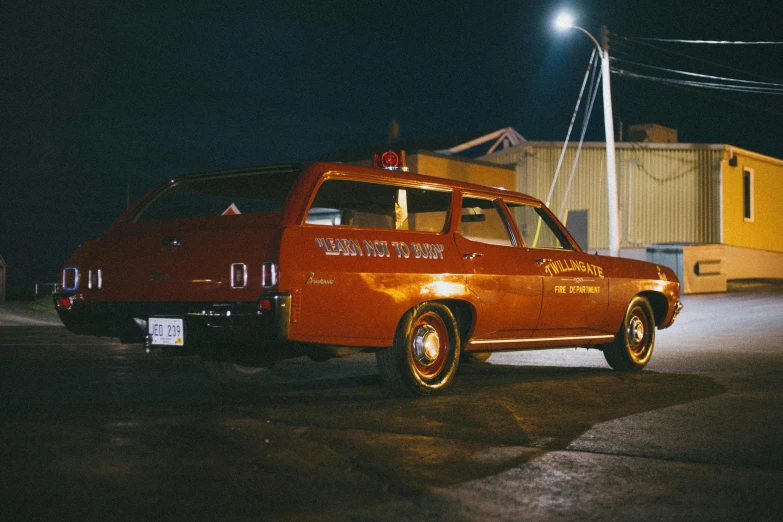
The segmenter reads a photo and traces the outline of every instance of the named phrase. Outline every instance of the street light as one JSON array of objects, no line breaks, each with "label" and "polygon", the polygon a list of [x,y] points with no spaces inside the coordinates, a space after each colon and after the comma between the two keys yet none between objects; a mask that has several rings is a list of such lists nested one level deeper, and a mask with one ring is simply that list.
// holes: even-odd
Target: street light
[{"label": "street light", "polygon": [[608,48],[608,32],[605,26],[602,27],[602,35],[603,45],[599,44],[595,37],[585,29],[574,24],[574,20],[572,16],[566,13],[562,13],[555,19],[555,25],[558,30],[564,31],[571,28],[579,30],[588,36],[597,47],[601,60],[602,87],[607,158],[608,207],[609,215],[609,254],[615,257],[619,256],[620,244],[619,212],[618,207],[614,131],[612,111],[610,83],[610,72]]}]

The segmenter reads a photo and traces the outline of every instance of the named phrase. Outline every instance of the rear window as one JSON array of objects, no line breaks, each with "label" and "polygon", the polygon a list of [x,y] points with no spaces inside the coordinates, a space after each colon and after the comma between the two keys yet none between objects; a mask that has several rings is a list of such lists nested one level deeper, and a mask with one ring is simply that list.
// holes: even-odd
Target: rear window
[{"label": "rear window", "polygon": [[241,214],[268,213],[280,210],[286,197],[299,176],[300,168],[279,168],[259,171],[230,174],[206,175],[183,179],[151,196],[129,220],[135,222],[211,216],[227,216]]},{"label": "rear window", "polygon": [[432,232],[442,232],[445,226],[451,199],[450,191],[339,179],[329,179],[322,183],[307,214],[306,223],[312,225],[339,226]]}]

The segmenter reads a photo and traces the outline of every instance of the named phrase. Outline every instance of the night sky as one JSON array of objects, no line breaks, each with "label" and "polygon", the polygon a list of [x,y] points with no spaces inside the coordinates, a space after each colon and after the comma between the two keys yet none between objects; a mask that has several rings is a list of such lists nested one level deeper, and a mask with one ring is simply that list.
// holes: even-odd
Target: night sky
[{"label": "night sky", "polygon": [[[610,52],[620,68],[642,70],[632,62],[710,75],[783,84],[783,45],[747,46],[693,45],[627,40],[636,37],[745,41],[783,41],[783,4],[778,0],[734,2],[657,1],[534,2],[512,1],[305,1],[137,2],[76,1],[60,2],[0,2],[0,53],[2,77],[0,164],[0,253],[8,264],[9,298],[31,295],[34,282],[54,282],[69,254],[83,241],[101,234],[125,209],[127,184],[133,201],[161,179],[180,174],[256,164],[317,159],[334,150],[385,142],[388,121],[398,121],[402,139],[489,132],[511,125],[528,140],[564,140],[593,44],[579,31],[557,34],[551,23],[560,8],[569,7],[580,25],[598,37],[602,24],[611,30]],[[612,75],[615,124],[656,123],[678,129],[680,142],[727,143],[783,159],[783,95],[696,90]],[[590,122],[586,139],[604,141],[600,95]]]}]

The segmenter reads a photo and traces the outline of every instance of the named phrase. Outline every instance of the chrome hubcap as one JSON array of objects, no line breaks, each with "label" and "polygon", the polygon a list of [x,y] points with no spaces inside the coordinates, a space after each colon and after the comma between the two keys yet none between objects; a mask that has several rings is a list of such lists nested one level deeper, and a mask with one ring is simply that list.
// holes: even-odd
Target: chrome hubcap
[{"label": "chrome hubcap", "polygon": [[630,322],[629,329],[631,339],[634,345],[637,345],[643,341],[645,335],[644,324],[638,317],[634,317]]},{"label": "chrome hubcap", "polygon": [[413,353],[420,365],[428,366],[434,363],[437,359],[440,352],[440,340],[436,329],[429,325],[422,325],[417,328],[413,338]]}]

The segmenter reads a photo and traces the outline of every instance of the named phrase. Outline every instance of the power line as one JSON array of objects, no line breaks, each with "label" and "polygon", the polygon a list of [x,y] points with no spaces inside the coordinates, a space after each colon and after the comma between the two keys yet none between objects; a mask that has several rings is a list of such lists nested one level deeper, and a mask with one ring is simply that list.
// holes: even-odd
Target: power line
[{"label": "power line", "polygon": [[779,89],[766,87],[744,86],[733,85],[721,83],[701,82],[689,80],[684,80],[647,75],[645,75],[622,69],[612,68],[612,72],[624,76],[658,81],[662,83],[667,83],[692,86],[693,87],[700,87],[710,89],[738,92],[761,94],[783,95],[783,88]]},{"label": "power line", "polygon": [[630,38],[612,34],[612,36],[618,38],[620,43],[624,43],[627,47],[631,48],[630,44],[637,44],[663,53],[672,55],[709,65],[767,80],[772,80],[772,78],[724,64],[692,56],[681,52],[675,51],[656,45],[642,41],[636,40]]},{"label": "power line", "polygon": [[675,39],[650,38],[642,37],[623,37],[626,39],[634,41],[646,41],[669,42],[676,43],[699,44],[722,45],[783,45],[783,41],[733,41],[711,40],[697,40]]},{"label": "power line", "polygon": [[[667,40],[654,38],[646,39],[624,37],[612,33],[612,47],[621,58],[612,57],[614,64],[619,65],[611,71],[623,78],[631,80],[645,80],[742,107],[769,115],[783,116],[776,103],[764,103],[762,107],[757,103],[762,98],[754,97],[754,103],[744,103],[735,97],[749,94],[778,95],[783,94],[783,84],[765,76],[713,61],[705,59],[665,47]],[[706,73],[715,68],[727,70],[747,77],[770,81],[764,82],[760,81],[744,80],[711,74],[702,74],[667,66],[674,61],[681,63],[699,64],[699,68]],[[692,79],[683,79],[666,77],[662,74],[643,74],[634,70],[644,68],[669,74],[687,76]],[[718,96],[719,92],[734,93],[730,96]],[[705,82],[696,79],[715,80]],[[714,50],[716,46],[706,46]],[[780,48],[775,48],[776,54]]]},{"label": "power line", "polygon": [[640,67],[689,76],[723,81],[757,85],[769,88],[774,88],[778,87],[783,88],[783,83],[763,82],[715,76],[684,71],[644,64],[628,60],[620,59],[612,57],[610,61],[617,62],[622,62]]},{"label": "power line", "polygon": [[[773,114],[777,116],[783,116],[783,112],[772,109],[768,107],[762,108],[752,104],[744,103],[738,100],[716,95],[713,91],[709,91],[672,83],[666,83],[667,86],[685,91],[693,94],[697,94],[718,100],[724,102],[767,114]],[[631,79],[644,79],[658,83],[665,83],[659,81],[653,77],[649,78],[642,78],[631,75],[621,75],[622,76]]]}]

